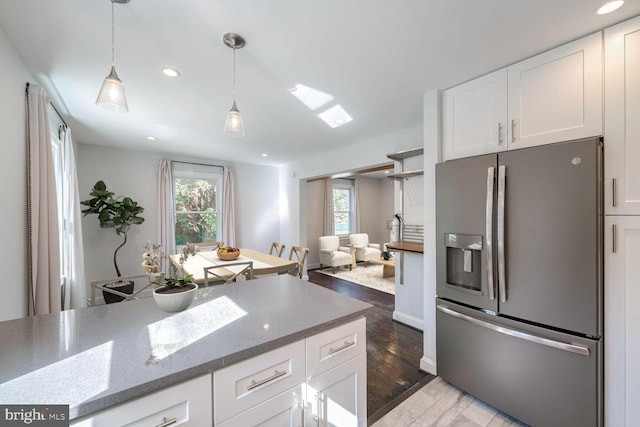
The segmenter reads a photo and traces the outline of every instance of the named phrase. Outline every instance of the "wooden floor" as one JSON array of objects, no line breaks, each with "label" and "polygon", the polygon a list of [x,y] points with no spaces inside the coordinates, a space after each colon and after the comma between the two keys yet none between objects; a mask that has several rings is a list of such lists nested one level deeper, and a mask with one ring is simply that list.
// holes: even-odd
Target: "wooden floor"
[{"label": "wooden floor", "polygon": [[423,353],[422,332],[392,320],[395,296],[339,279],[312,270],[308,272],[309,281],[374,305],[374,307],[367,316],[367,402],[368,424],[372,424],[431,380],[433,376],[419,370],[419,363]]}]

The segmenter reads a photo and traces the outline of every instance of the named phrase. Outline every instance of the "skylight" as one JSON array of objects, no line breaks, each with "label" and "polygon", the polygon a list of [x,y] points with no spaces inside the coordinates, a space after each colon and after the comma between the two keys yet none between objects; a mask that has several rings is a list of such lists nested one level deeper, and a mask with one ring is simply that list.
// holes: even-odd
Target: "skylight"
[{"label": "skylight", "polygon": [[296,84],[296,86],[290,89],[289,88],[289,92],[306,106],[313,111],[321,107],[334,99],[335,98],[331,95],[310,87],[300,84]]},{"label": "skylight", "polygon": [[336,104],[336,105],[317,115],[332,128],[336,128],[352,121],[352,118],[340,104]]}]

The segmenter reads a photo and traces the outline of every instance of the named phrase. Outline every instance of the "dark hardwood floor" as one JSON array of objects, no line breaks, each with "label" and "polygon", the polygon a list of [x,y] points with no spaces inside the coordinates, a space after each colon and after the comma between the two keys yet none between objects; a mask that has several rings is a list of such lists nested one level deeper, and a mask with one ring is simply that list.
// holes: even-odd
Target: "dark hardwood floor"
[{"label": "dark hardwood floor", "polygon": [[323,274],[313,270],[308,271],[309,281],[322,286],[369,303],[374,306],[367,316],[367,402],[368,424],[371,425],[398,404],[435,377],[419,370],[419,363],[423,353],[422,332],[392,320],[395,296]]}]

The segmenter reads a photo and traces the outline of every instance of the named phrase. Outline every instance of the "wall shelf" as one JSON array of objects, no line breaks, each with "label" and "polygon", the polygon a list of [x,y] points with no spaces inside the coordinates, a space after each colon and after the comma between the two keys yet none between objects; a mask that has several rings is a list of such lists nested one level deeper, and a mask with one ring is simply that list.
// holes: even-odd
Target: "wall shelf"
[{"label": "wall shelf", "polygon": [[420,170],[418,171],[409,171],[401,172],[390,174],[387,175],[388,178],[398,180],[402,180],[410,177],[422,175],[424,174],[424,171]]},{"label": "wall shelf", "polygon": [[387,154],[387,158],[397,161],[401,161],[404,159],[420,155],[423,155],[425,149],[421,148],[415,148],[417,149],[412,149],[389,154]]}]

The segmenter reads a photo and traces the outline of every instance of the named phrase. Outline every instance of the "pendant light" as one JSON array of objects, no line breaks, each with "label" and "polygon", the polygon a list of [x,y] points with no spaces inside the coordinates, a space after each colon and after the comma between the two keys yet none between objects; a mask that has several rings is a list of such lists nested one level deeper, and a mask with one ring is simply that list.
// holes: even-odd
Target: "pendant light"
[{"label": "pendant light", "polygon": [[234,33],[226,33],[223,37],[224,44],[233,49],[233,104],[227,116],[224,128],[224,133],[231,136],[238,137],[243,137],[245,133],[241,116],[236,104],[236,92],[235,51],[245,46],[245,40],[241,35]]},{"label": "pendant light", "polygon": [[114,3],[126,4],[130,0],[111,0],[111,7],[112,53],[112,66],[109,74],[104,81],[96,101],[96,105],[113,111],[124,112],[128,112],[128,107],[123,84],[117,74],[115,67],[115,53],[114,20]]}]

